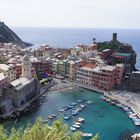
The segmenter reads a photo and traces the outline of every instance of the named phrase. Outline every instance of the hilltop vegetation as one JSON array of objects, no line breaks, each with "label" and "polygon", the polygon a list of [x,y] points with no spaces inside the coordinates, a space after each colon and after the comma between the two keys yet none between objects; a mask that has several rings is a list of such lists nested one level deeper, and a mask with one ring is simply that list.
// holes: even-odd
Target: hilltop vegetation
[{"label": "hilltop vegetation", "polygon": [[[24,133],[22,129],[19,129],[17,130],[13,128],[11,131],[12,132],[8,135],[6,130],[1,126],[0,127],[0,140],[82,140],[81,134],[80,132],[70,133],[68,131],[68,126],[61,121],[60,119],[56,121],[50,127],[48,124],[44,124],[42,123],[42,119],[38,119],[34,125],[28,125],[28,126],[24,131]],[[99,134],[97,134],[94,138],[90,139],[93,140],[100,140]]]}]

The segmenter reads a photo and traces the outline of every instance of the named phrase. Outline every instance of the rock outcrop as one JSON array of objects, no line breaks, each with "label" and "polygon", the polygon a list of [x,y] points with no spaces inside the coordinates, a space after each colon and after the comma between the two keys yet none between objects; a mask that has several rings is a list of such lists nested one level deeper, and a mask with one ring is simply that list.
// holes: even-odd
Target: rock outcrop
[{"label": "rock outcrop", "polygon": [[16,34],[16,33],[12,31],[9,27],[4,24],[4,22],[0,22],[0,43],[11,43],[9,42],[13,43],[18,44],[22,47],[24,48],[29,46],[33,46],[31,45],[33,44],[25,42],[20,39]]},{"label": "rock outcrop", "polygon": [[130,66],[130,71],[136,71],[135,65],[136,63],[136,53],[131,45],[129,44],[122,43],[117,40],[117,35],[115,32],[113,35],[113,39],[111,41],[105,42],[101,42],[97,43],[98,45],[97,49],[99,50],[97,51],[102,51],[106,49],[110,49],[114,52],[127,54],[131,54],[131,58],[130,59],[126,61],[127,60],[119,60],[118,58],[118,61],[115,60],[110,57],[109,60],[110,60],[112,65],[114,64],[115,65],[117,63],[125,63],[125,64]]}]

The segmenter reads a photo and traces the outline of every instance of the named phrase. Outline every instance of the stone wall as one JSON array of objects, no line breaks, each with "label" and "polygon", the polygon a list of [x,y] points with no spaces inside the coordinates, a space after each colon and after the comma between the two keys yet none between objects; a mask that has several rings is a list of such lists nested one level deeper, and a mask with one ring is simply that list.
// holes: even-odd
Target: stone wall
[{"label": "stone wall", "polygon": [[128,81],[127,85],[126,86],[128,90],[135,92],[140,92],[140,72],[133,72],[131,75],[129,80]]}]

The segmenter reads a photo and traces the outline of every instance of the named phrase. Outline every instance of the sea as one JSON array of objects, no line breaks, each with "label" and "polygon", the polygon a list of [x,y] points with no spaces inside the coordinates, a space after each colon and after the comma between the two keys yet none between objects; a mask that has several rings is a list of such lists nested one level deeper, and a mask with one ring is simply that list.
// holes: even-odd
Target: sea
[{"label": "sea", "polygon": [[93,38],[96,38],[97,43],[98,42],[109,41],[112,39],[112,35],[113,33],[117,33],[118,35],[118,39],[120,42],[127,43],[132,45],[137,54],[137,59],[136,68],[139,69],[140,69],[140,29],[111,29],[89,28],[50,28],[28,27],[13,27],[12,30],[16,32],[24,41],[29,42],[34,44],[34,48],[38,47],[42,44],[48,44],[51,46],[57,47],[70,48],[75,46],[78,44],[90,44],[93,42]]},{"label": "sea", "polygon": [[[79,130],[83,132],[90,133],[94,134],[99,133],[101,137],[101,140],[127,140],[133,133],[140,132],[140,127],[135,126],[132,120],[130,120],[126,112],[119,108],[101,100],[100,98],[101,94],[90,90],[83,89],[82,91],[80,90],[74,91],[76,90],[55,93],[49,94],[45,93],[47,101],[40,105],[32,112],[26,114],[16,120],[12,120],[3,122],[2,125],[9,130],[12,127],[18,128],[22,127],[22,128],[26,127],[30,123],[34,123],[36,119],[40,116],[44,119],[47,119],[47,116],[51,114],[56,114],[61,116],[69,114],[69,112],[65,112],[64,114],[59,114],[59,109],[72,103],[79,99],[83,99],[83,97],[86,101],[93,100],[93,104],[89,105],[81,112],[76,116],[71,118],[70,120],[64,121],[64,123],[67,123],[69,127],[72,126],[74,120],[78,117],[82,117],[85,119],[85,123],[81,127]],[[12,28],[24,41],[29,42],[34,44],[34,48],[38,47],[42,44],[48,44],[51,46],[67,48],[73,47],[79,44],[92,44],[92,38],[96,38],[96,41],[110,41],[114,32],[118,33],[118,40],[121,42],[128,43],[132,45],[137,54],[137,60],[136,67],[140,69],[140,30],[112,29],[78,29],[70,28],[72,29],[62,28],[24,28]]]}]

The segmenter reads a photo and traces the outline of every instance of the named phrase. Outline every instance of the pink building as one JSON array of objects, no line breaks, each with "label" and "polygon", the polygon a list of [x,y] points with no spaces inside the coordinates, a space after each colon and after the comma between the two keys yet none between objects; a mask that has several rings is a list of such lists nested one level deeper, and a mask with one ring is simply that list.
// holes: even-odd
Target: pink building
[{"label": "pink building", "polygon": [[94,88],[94,87],[100,90],[110,91],[116,84],[120,84],[122,78],[124,67],[122,64],[118,64],[115,66],[105,65],[100,66],[95,64],[96,65],[92,64],[94,65],[90,64],[88,64],[83,67],[79,68],[77,71],[77,81],[82,84],[85,85],[89,86]]}]

